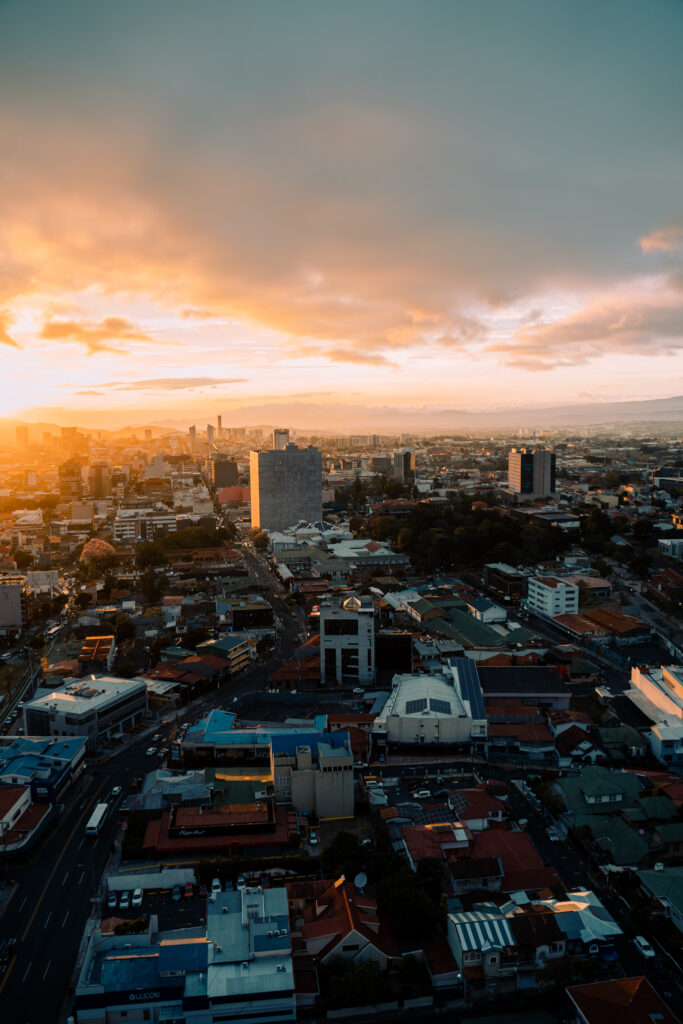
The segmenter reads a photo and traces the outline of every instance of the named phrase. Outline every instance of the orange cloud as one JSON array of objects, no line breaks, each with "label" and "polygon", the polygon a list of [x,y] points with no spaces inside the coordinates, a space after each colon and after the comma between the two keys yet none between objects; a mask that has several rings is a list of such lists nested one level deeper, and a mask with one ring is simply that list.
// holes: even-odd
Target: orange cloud
[{"label": "orange cloud", "polygon": [[0,343],[15,348],[21,348],[11,336],[8,329],[13,324],[13,315],[7,310],[0,310]]},{"label": "orange cloud", "polygon": [[683,222],[679,222],[657,230],[645,236],[640,239],[640,244],[642,251],[646,253],[657,252],[664,252],[671,253],[679,251],[683,246]]},{"label": "orange cloud", "polygon": [[100,323],[69,320],[51,320],[44,323],[39,336],[47,340],[62,340],[84,344],[91,355],[100,352],[111,352],[125,354],[128,350],[110,342],[138,342],[157,343],[156,340],[124,318],[113,316],[104,318]]}]

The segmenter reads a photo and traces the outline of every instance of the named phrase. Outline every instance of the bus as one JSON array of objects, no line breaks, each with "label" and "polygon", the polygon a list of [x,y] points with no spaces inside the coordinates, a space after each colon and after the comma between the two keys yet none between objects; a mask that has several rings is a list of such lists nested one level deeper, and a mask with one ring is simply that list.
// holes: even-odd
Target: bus
[{"label": "bus", "polygon": [[106,803],[98,803],[86,825],[86,835],[97,835],[100,831],[109,810],[109,805]]}]

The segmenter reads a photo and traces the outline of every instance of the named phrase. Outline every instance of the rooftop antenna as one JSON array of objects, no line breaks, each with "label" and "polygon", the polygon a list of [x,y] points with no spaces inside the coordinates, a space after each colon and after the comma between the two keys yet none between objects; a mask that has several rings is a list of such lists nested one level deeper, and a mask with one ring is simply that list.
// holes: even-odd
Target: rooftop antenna
[{"label": "rooftop antenna", "polygon": [[368,880],[367,876],[365,872],[361,871],[355,876],[354,881],[354,885],[357,890],[362,894],[364,888],[367,884]]}]

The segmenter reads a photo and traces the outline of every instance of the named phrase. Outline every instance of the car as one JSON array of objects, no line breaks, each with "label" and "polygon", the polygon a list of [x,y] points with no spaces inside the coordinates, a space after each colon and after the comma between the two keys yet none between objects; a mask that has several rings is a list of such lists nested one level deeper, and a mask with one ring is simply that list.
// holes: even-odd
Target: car
[{"label": "car", "polygon": [[119,905],[119,909],[124,910],[129,909],[130,905],[130,892],[126,890],[121,893]]},{"label": "car", "polygon": [[108,909],[114,909],[117,907],[118,899],[118,895],[116,891],[111,891],[108,896],[107,905]]},{"label": "car", "polygon": [[12,720],[11,716],[8,716],[5,720],[4,724],[6,725],[10,725],[12,724]]},{"label": "car", "polygon": [[143,900],[143,888],[137,888],[133,891],[132,900],[131,902],[133,907],[138,907],[142,906]]},{"label": "car", "polygon": [[418,800],[426,800],[431,798],[430,790],[425,788],[426,789],[420,789],[413,791],[412,795],[413,799]]},{"label": "car", "polygon": [[241,875],[237,877],[236,887],[237,891],[244,891],[247,887],[245,877]]},{"label": "car", "polygon": [[184,892],[184,896],[186,899],[190,899],[194,897],[194,886],[189,882],[185,884]]},{"label": "car", "polygon": [[640,953],[645,957],[649,959],[651,958],[655,958],[656,954],[652,946],[642,935],[639,935],[634,938],[634,944]]},{"label": "car", "polygon": [[174,902],[180,901],[182,896],[181,889],[180,885],[176,884],[173,887],[171,895]]},{"label": "car", "polygon": [[311,831],[309,834],[308,839],[310,845],[319,845],[319,837],[315,831]]},{"label": "car", "polygon": [[154,742],[158,742],[162,737],[161,733],[155,733],[152,738]]},{"label": "car", "polygon": [[552,828],[548,828],[545,833],[550,841],[555,842],[561,841],[560,837],[556,830]]},{"label": "car", "polygon": [[202,884],[199,889],[199,897],[202,898],[206,898],[208,895],[208,889],[206,885]]},{"label": "car", "polygon": [[211,885],[211,895],[214,897],[222,892],[222,884],[220,878],[213,878]]},{"label": "car", "polygon": [[121,788],[122,787],[117,785],[112,788],[111,795],[113,797],[117,797],[120,795],[122,790]]},{"label": "car", "polygon": [[157,748],[154,746],[150,746],[146,751],[146,755],[150,756],[155,754],[157,752]]}]

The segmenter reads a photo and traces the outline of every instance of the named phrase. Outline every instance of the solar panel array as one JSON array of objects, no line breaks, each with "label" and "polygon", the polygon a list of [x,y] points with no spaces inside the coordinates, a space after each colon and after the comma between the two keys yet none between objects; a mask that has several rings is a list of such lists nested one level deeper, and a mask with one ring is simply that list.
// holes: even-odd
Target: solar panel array
[{"label": "solar panel array", "polygon": [[466,796],[458,791],[453,791],[448,798],[453,812],[460,817],[467,811],[468,805],[468,800]]},{"label": "solar panel array", "polygon": [[484,701],[475,663],[467,658],[452,659],[451,663],[457,670],[457,676],[461,698],[469,702],[472,718],[476,720],[485,720],[486,716]]},{"label": "solar panel array", "polygon": [[451,704],[447,701],[439,699],[430,698],[429,705],[432,711],[444,714],[451,714]]},{"label": "solar panel array", "polygon": [[405,707],[405,714],[415,714],[427,710],[428,702],[426,698],[420,698],[407,701]]}]

